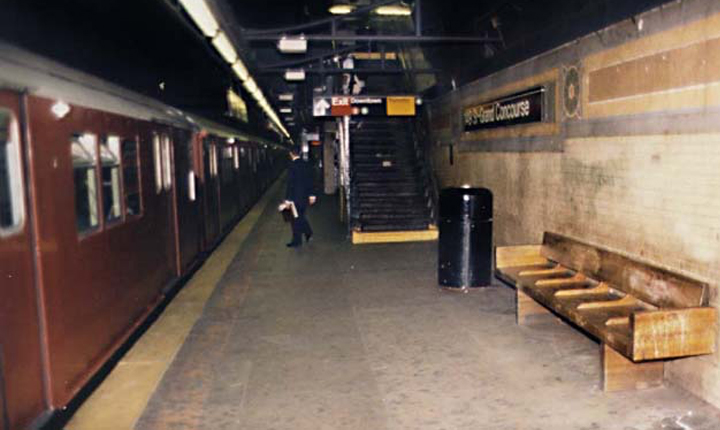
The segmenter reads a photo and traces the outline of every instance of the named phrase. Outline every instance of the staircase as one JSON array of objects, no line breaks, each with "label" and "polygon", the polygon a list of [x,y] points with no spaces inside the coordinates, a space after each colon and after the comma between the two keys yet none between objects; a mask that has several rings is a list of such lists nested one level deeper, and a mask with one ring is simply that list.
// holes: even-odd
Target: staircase
[{"label": "staircase", "polygon": [[[419,157],[415,147],[412,119],[379,118],[381,119],[363,119],[351,125],[350,135],[351,159],[351,219],[354,232],[353,241],[371,238],[372,243],[379,241],[386,242],[433,239],[437,237],[437,232],[434,227],[431,196],[423,160]],[[375,236],[367,233],[382,233]]]}]

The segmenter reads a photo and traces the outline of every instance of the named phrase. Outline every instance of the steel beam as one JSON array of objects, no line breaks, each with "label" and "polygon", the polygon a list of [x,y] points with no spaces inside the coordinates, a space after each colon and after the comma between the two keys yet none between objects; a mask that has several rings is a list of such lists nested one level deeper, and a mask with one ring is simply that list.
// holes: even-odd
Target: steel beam
[{"label": "steel beam", "polygon": [[[440,69],[431,68],[425,69],[403,69],[395,68],[391,69],[369,68],[341,69],[319,68],[309,68],[304,70],[306,74],[323,74],[327,75],[348,74],[401,74],[405,73],[414,74],[435,74],[440,73]],[[266,68],[257,70],[259,74],[281,74],[286,72],[287,68]]]},{"label": "steel beam", "polygon": [[[502,39],[498,37],[489,37],[485,36],[481,37],[457,36],[427,36],[405,35],[343,35],[321,34],[304,35],[308,41],[325,41],[329,42],[333,41],[356,42],[381,42],[404,43],[485,43],[496,42],[501,43]],[[256,41],[277,42],[283,35],[267,35],[259,34],[257,35],[244,35],[246,41]]]}]

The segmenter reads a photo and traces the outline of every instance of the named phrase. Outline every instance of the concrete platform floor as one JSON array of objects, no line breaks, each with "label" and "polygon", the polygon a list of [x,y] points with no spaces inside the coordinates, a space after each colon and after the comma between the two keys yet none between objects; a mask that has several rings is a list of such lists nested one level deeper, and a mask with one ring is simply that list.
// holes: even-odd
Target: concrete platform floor
[{"label": "concrete platform floor", "polygon": [[599,388],[599,346],[581,333],[549,317],[539,317],[524,326],[515,325],[513,290],[500,285],[465,295],[443,292],[436,287],[436,243],[369,245],[351,246],[336,216],[337,201],[326,197],[309,215],[316,233],[312,243],[300,249],[286,249],[289,231],[275,212],[272,198],[209,298],[203,312],[156,388],[135,426],[137,430],[172,429],[314,430],[331,429],[447,429],[657,430],[662,429],[720,429],[720,412],[678,388],[671,387],[606,395]]}]

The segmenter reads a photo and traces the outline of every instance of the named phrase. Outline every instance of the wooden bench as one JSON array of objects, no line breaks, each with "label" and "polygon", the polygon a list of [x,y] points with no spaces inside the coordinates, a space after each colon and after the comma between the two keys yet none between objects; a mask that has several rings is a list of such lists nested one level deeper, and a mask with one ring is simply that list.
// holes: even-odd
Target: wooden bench
[{"label": "wooden bench", "polygon": [[664,373],[664,360],[713,353],[715,349],[717,310],[707,306],[709,290],[708,284],[561,235],[545,232],[542,245],[500,247],[496,248],[496,277],[517,288],[517,322],[522,325],[530,315],[552,312],[583,330],[601,342],[602,384],[605,391],[639,389],[662,385]]}]

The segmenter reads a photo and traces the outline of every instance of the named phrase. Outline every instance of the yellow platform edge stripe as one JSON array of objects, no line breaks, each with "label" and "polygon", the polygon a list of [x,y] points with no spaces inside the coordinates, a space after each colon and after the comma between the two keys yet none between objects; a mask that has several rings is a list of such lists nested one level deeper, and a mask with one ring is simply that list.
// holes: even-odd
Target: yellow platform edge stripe
[{"label": "yellow platform edge stripe", "polygon": [[276,193],[282,182],[281,177],[275,183],[227,236],[167,307],[158,319],[124,357],[101,384],[78,410],[64,430],[132,430],[145,409],[150,399],[187,337],[190,331],[202,314],[205,305],[243,243]]}]

